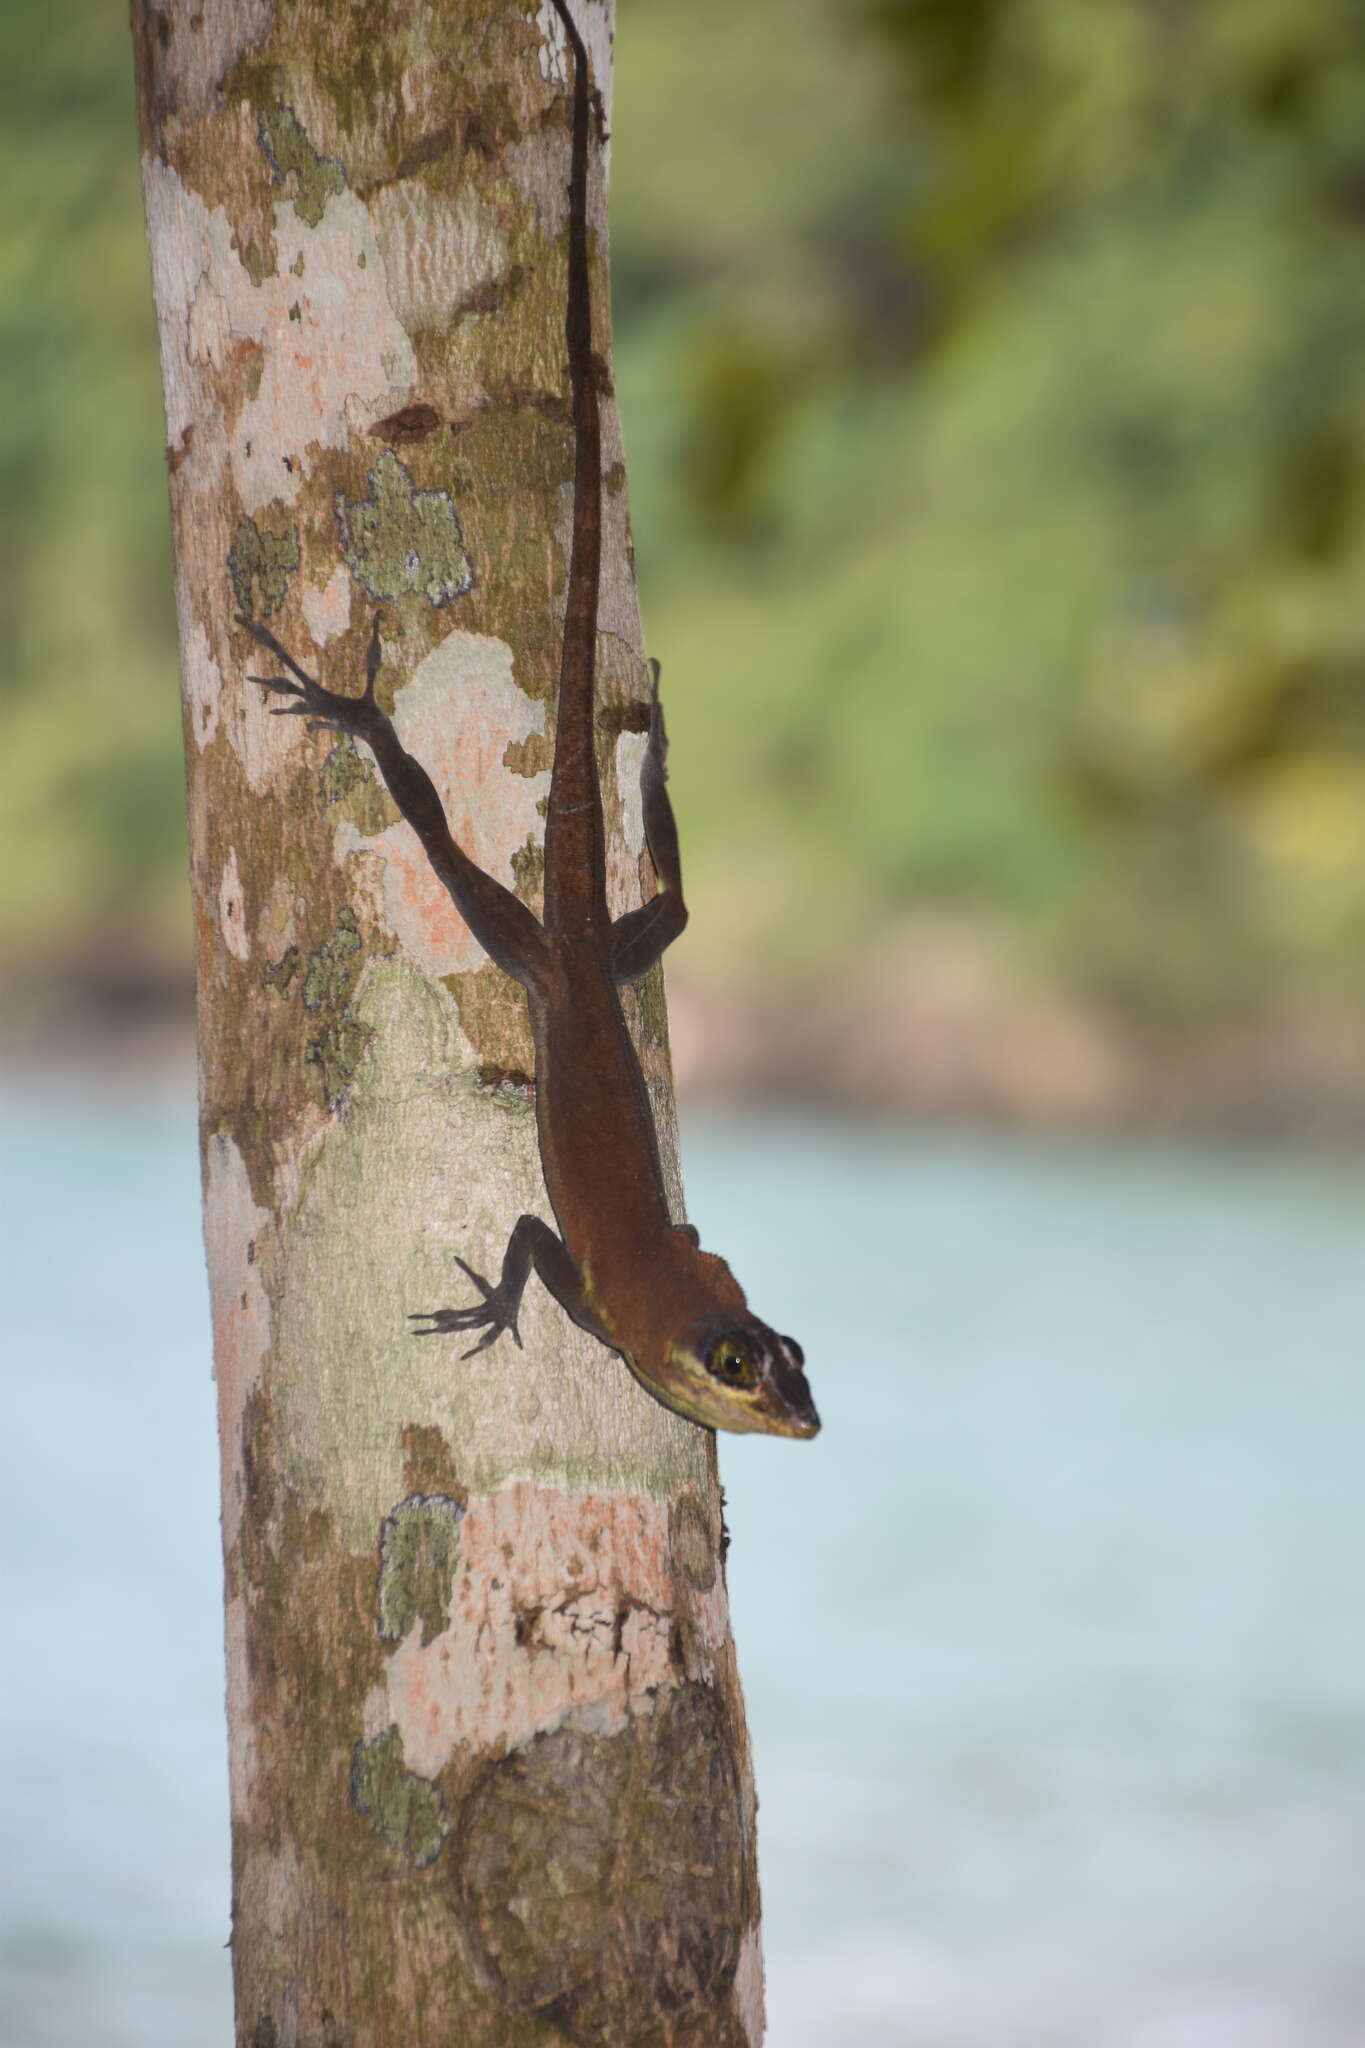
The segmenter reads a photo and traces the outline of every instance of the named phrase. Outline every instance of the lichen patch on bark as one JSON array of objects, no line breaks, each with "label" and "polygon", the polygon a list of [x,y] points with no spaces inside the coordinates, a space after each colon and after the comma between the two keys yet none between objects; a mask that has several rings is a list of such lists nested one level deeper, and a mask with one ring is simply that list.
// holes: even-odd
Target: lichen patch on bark
[{"label": "lichen patch on bark", "polygon": [[357,1744],[352,1758],[351,1797],[357,1812],[369,1818],[387,1843],[420,1869],[435,1861],[451,1831],[440,1789],[406,1767],[402,1739],[397,1729],[389,1729],[370,1741]]},{"label": "lichen patch on bark", "polygon": [[317,1029],[306,1045],[303,1058],[317,1069],[323,1101],[331,1109],[339,1108],[348,1095],[360,1061],[373,1040],[373,1028],[352,1009],[350,999],[361,972],[362,940],[353,908],[342,905],[332,934],[309,956],[301,987],[302,1006],[319,1020]]},{"label": "lichen patch on bark", "polygon": [[472,572],[458,517],[448,490],[417,490],[410,472],[391,448],[386,448],[368,475],[371,497],[352,501],[341,492],[336,497],[336,511],[346,563],[371,597],[390,601],[420,593],[436,609],[449,603],[471,588]]},{"label": "lichen patch on bark", "polygon": [[302,989],[304,1007],[313,1012],[338,1011],[345,1006],[359,973],[358,958],[362,945],[354,912],[346,905],[339,912],[336,926],[329,938],[310,955]]},{"label": "lichen patch on bark", "polygon": [[234,594],[241,613],[249,618],[263,620],[283,605],[293,575],[300,565],[299,529],[273,505],[274,522],[244,516],[239,520],[228,552],[227,567]]},{"label": "lichen patch on bark", "polygon": [[300,220],[315,228],[321,220],[329,198],[346,190],[346,170],[339,160],[322,156],[314,146],[293,108],[275,101],[260,108],[257,116],[260,145],[276,183],[286,187]]},{"label": "lichen patch on bark", "polygon": [[422,1646],[427,1646],[449,1626],[451,1594],[459,1557],[459,1525],[465,1511],[460,1501],[439,1496],[413,1496],[399,1503],[385,1519],[381,1532],[377,1600],[379,1636],[397,1642],[420,1625]]}]

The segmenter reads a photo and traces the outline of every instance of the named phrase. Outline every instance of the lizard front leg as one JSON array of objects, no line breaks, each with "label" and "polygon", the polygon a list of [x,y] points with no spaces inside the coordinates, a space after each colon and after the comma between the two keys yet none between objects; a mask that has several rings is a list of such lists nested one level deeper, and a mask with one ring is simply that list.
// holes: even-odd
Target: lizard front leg
[{"label": "lizard front leg", "polygon": [[485,1332],[463,1357],[469,1358],[491,1345],[503,1332],[510,1332],[519,1347],[521,1343],[517,1320],[526,1283],[533,1266],[545,1286],[576,1323],[601,1339],[604,1335],[589,1310],[578,1270],[559,1236],[541,1218],[524,1213],[517,1221],[507,1245],[499,1281],[495,1287],[457,1256],[456,1262],[480,1292],[483,1300],[467,1307],[415,1313],[409,1319],[428,1327],[414,1329],[413,1335],[424,1336],[481,1330]]},{"label": "lizard front leg", "polygon": [[241,615],[236,622],[290,671],[287,677],[254,676],[247,679],[292,701],[271,707],[275,715],[300,715],[313,724],[354,736],[369,746],[396,805],[421,842],[431,866],[479,944],[501,968],[526,986],[543,981],[550,969],[549,947],[543,928],[519,898],[470,859],[452,838],[441,800],[427,772],[402,747],[391,720],[376,703],[375,683],[380,663],[380,620],[376,614],[367,656],[364,692],[358,698],[331,691],[302,669],[269,629]]}]

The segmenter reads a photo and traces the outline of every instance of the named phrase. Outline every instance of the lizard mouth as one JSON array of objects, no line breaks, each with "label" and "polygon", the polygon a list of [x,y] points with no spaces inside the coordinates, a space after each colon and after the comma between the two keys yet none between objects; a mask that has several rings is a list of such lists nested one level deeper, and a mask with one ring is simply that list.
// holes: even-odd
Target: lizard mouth
[{"label": "lizard mouth", "polygon": [[810,1440],[820,1433],[821,1421],[808,1393],[805,1399],[798,1404],[759,1408],[750,1424],[737,1426],[799,1440]]},{"label": "lizard mouth", "polygon": [[[662,1402],[702,1426],[730,1433],[771,1435],[797,1440],[811,1440],[822,1427],[801,1366],[798,1348],[755,1322],[715,1337],[713,1332],[700,1343],[674,1346],[655,1373],[626,1355],[634,1375]],[[744,1358],[740,1353],[741,1338],[747,1340]]]},{"label": "lizard mouth", "polygon": [[780,1433],[799,1439],[808,1440],[814,1437],[820,1432],[821,1426],[820,1419],[812,1407],[808,1414],[791,1418],[789,1422],[781,1429]]},{"label": "lizard mouth", "polygon": [[822,1425],[813,1408],[800,1412],[751,1406],[740,1410],[731,1410],[723,1416],[710,1416],[706,1418],[710,1427],[735,1433],[771,1435],[785,1439],[807,1441],[817,1436]]}]

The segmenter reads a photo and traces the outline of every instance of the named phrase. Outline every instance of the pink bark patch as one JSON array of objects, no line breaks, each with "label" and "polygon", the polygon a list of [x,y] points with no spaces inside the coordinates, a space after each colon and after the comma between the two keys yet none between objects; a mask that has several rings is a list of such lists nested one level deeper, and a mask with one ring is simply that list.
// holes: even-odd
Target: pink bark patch
[{"label": "pink bark patch", "polygon": [[[676,1589],[670,1554],[668,1503],[644,1496],[569,1491],[519,1480],[490,1496],[474,1497],[460,1525],[460,1556],[451,1591],[449,1626],[424,1646],[416,1623],[388,1664],[386,1718],[401,1730],[406,1768],[434,1778],[460,1747],[481,1751],[497,1741],[514,1747],[573,1713],[604,1733],[617,1729],[648,1692],[678,1684],[686,1674],[678,1666],[674,1633]],[[691,1639],[709,1652],[726,1639],[725,1596],[719,1578],[711,1592],[688,1606]]]},{"label": "pink bark patch", "polygon": [[311,636],[317,646],[322,647],[345,631],[349,625],[351,606],[351,580],[345,563],[338,565],[325,585],[312,587],[305,591],[300,605]]}]

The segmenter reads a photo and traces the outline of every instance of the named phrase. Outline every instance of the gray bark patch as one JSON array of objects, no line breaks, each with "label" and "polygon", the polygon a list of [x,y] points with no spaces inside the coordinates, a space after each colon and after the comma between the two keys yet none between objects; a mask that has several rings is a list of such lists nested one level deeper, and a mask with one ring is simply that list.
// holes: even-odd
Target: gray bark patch
[{"label": "gray bark patch", "polygon": [[372,1741],[357,1743],[353,1755],[350,1796],[357,1812],[371,1820],[384,1841],[419,1868],[427,1866],[439,1855],[451,1828],[439,1786],[404,1768],[402,1735],[395,1724]]},{"label": "gray bark patch", "polygon": [[459,1549],[459,1524],[465,1510],[457,1501],[443,1496],[414,1496],[400,1503],[385,1519],[381,1529],[378,1592],[378,1633],[384,1640],[401,1641],[420,1618],[424,1647],[449,1626],[449,1606]]},{"label": "gray bark patch", "polygon": [[460,1917],[479,1976],[509,2010],[552,2017],[576,2044],[653,2041],[717,2008],[734,1976],[748,1915],[742,1814],[735,1757],[721,1702],[710,1687],[694,1682],[660,1696],[654,1710],[607,1737],[567,1726],[544,1734],[484,1770],[460,1811],[458,1852],[450,1863]]},{"label": "gray bark patch", "polygon": [[464,547],[459,521],[448,491],[416,489],[412,475],[389,447],[369,474],[372,498],[352,501],[339,492],[335,501],[346,563],[372,597],[389,600],[420,592],[437,609],[467,591],[473,583],[472,567]]}]

